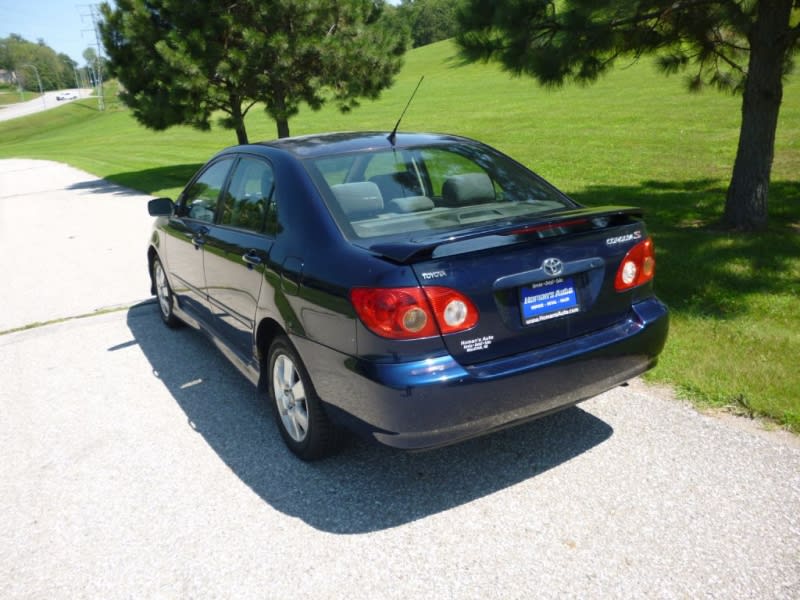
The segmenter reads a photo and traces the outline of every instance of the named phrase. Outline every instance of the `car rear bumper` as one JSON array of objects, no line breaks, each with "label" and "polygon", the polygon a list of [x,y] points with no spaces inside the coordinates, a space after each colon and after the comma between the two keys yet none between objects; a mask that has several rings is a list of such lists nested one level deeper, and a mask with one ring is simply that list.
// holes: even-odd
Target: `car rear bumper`
[{"label": "car rear bumper", "polygon": [[640,374],[654,366],[666,340],[668,329],[668,310],[661,302],[654,298],[634,305],[629,319],[614,326],[557,345],[464,368],[448,355],[407,363],[379,363],[344,355],[305,339],[294,340],[307,365],[311,365],[310,374],[319,395],[330,407],[334,418],[386,445],[404,449],[423,449],[445,445],[532,419],[574,404],[608,390]]}]

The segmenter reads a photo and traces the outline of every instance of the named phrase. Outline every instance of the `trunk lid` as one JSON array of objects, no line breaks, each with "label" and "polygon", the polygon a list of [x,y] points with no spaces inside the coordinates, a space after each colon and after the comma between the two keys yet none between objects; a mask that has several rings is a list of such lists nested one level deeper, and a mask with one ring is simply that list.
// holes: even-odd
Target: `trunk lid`
[{"label": "trunk lid", "polygon": [[400,243],[373,246],[371,250],[395,261],[410,264],[421,285],[448,286],[468,296],[479,309],[479,324],[467,331],[442,336],[449,353],[464,365],[473,364],[559,343],[611,325],[629,317],[633,293],[615,291],[614,280],[620,263],[629,249],[647,237],[640,209],[604,207],[564,211],[536,220],[483,227],[436,238],[426,238]]}]

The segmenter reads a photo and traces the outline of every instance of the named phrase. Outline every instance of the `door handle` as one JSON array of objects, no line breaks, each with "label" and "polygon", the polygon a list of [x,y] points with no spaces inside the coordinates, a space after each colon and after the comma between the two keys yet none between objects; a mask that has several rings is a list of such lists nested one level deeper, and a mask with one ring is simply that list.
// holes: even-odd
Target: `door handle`
[{"label": "door handle", "polygon": [[200,226],[192,236],[192,242],[196,247],[203,246],[206,242],[205,236],[211,231],[205,226]]},{"label": "door handle", "polygon": [[242,256],[242,260],[246,263],[251,266],[259,266],[262,262],[262,257],[258,256],[255,250],[252,250]]}]

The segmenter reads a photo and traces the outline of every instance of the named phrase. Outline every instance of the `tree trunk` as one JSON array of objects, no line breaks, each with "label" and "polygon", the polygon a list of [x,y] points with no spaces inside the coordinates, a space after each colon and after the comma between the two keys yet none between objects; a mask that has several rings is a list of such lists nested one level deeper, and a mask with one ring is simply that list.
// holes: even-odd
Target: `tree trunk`
[{"label": "tree trunk", "polygon": [[278,138],[285,138],[290,136],[289,126],[287,118],[276,118],[277,132]]},{"label": "tree trunk", "polygon": [[289,112],[287,108],[285,92],[276,88],[274,91],[274,98],[268,109],[269,114],[274,118],[277,126],[277,135],[279,139],[289,137]]},{"label": "tree trunk", "polygon": [[244,120],[244,114],[241,108],[241,99],[236,96],[230,96],[231,114],[231,120],[234,129],[237,136],[238,144],[248,144],[249,142]]},{"label": "tree trunk", "polygon": [[759,0],[757,19],[749,36],[750,55],[742,107],[742,118],[737,153],[730,184],[728,189],[723,220],[726,226],[737,230],[750,231],[766,228],[768,217],[768,194],[778,116],[783,94],[782,80],[784,61],[790,44],[789,35],[789,19],[793,0]]},{"label": "tree trunk", "polygon": [[235,126],[236,132],[236,138],[240,144],[248,144],[251,142],[247,138],[247,131],[244,126],[244,121],[243,121]]},{"label": "tree trunk", "polygon": [[238,144],[248,144],[249,142],[248,136],[246,130],[243,120],[235,126],[235,131],[237,136]]}]

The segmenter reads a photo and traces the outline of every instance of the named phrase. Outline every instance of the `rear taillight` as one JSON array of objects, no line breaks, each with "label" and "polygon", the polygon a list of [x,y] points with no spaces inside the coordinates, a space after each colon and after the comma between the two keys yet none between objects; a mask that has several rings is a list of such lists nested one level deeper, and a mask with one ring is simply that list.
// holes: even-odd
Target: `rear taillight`
[{"label": "rear taillight", "polygon": [[637,244],[629,250],[620,264],[615,279],[615,289],[618,291],[624,291],[644,284],[653,279],[655,271],[655,253],[652,238],[649,238]]},{"label": "rear taillight", "polygon": [[431,314],[426,298],[420,287],[410,287],[406,288],[354,288],[350,294],[351,301],[358,315],[367,327],[380,336],[396,339],[406,339],[433,336],[439,333]]},{"label": "rear taillight", "polygon": [[445,287],[431,286],[422,288],[430,302],[439,330],[444,334],[452,333],[469,329],[477,324],[479,316],[477,309],[467,297],[456,291]]},{"label": "rear taillight", "polygon": [[380,288],[354,288],[350,294],[351,301],[360,319],[372,331],[380,336],[395,339],[415,339],[467,330],[477,325],[479,315],[475,306],[466,296],[449,288],[433,286],[429,287]]}]

